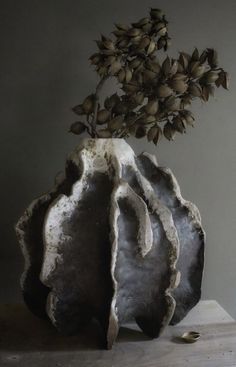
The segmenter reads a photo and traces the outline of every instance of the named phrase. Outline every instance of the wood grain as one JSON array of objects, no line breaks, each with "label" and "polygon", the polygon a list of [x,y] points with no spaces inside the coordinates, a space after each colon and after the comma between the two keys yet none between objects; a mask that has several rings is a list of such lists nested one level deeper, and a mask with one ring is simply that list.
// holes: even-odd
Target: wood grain
[{"label": "wood grain", "polygon": [[[158,339],[151,340],[144,336],[134,324],[129,324],[121,328],[117,342],[111,351],[101,350],[99,345],[100,335],[99,329],[95,323],[78,336],[70,337],[60,336],[51,325],[31,315],[23,305],[0,305],[0,367],[14,366],[25,367],[31,366],[38,367],[52,366],[57,367],[130,367],[134,366],[141,367],[184,367],[188,366],[199,367],[236,367],[236,323],[215,301],[206,301],[201,303],[188,315],[189,321],[184,321],[178,326],[169,326],[163,335]],[[178,338],[183,332],[190,330],[200,331],[201,336],[200,340],[194,344],[183,344]],[[207,323],[206,317],[207,313],[213,315],[211,324]],[[191,324],[191,313],[194,321]]]}]

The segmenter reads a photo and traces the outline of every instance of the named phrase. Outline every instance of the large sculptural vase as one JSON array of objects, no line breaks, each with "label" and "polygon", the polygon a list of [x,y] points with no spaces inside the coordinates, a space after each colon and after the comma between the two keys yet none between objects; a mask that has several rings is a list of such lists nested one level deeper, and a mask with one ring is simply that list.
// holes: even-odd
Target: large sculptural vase
[{"label": "large sculptural vase", "polygon": [[123,139],[85,139],[70,156],[67,161],[65,177],[58,180],[53,190],[33,201],[17,224],[16,231],[25,259],[25,267],[21,282],[24,299],[27,305],[34,314],[50,319],[59,331],[73,335],[93,318],[97,319],[103,331],[105,346],[110,349],[116,338],[120,325],[128,320],[134,319],[145,334],[151,337],[157,337],[166,325],[178,323],[200,299],[205,237],[198,209],[191,203],[182,198],[178,184],[170,169],[159,167],[154,156],[144,153],[136,157],[129,145]]}]

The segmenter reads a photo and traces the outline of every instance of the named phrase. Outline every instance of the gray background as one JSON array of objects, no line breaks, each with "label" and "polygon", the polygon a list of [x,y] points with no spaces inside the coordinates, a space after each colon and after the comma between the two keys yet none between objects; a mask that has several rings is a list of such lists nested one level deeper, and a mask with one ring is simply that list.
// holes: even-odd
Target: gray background
[{"label": "gray background", "polygon": [[169,30],[174,39],[170,53],[173,57],[180,50],[192,51],[194,46],[201,48],[214,47],[218,49],[222,66],[231,73],[231,82],[230,91],[218,90],[215,98],[205,105],[197,102],[193,109],[197,118],[196,128],[188,130],[187,136],[178,136],[174,143],[162,142],[157,148],[143,140],[135,141],[131,139],[130,143],[137,152],[145,150],[156,154],[160,164],[169,166],[174,172],[181,186],[184,197],[195,202],[201,211],[203,223],[207,233],[206,264],[203,287],[203,298],[218,300],[229,313],[236,317],[236,255],[235,236],[236,218],[235,214],[236,194],[236,151],[235,147],[236,129],[235,114],[236,110],[235,77],[236,0],[218,1],[162,0],[158,1],[112,0],[78,0],[16,1],[1,1],[0,16],[1,28],[0,32],[1,42],[0,72],[1,131],[0,135],[1,185],[0,294],[1,301],[22,301],[17,280],[24,264],[13,230],[14,223],[31,200],[52,186],[54,175],[63,168],[66,156],[78,143],[78,138],[67,133],[68,127],[75,117],[70,109],[94,89],[97,81],[95,74],[89,66],[87,59],[96,49],[93,40],[97,38],[100,32],[107,34],[112,28],[113,22],[132,22],[146,15],[149,6],[164,8],[170,21]]}]

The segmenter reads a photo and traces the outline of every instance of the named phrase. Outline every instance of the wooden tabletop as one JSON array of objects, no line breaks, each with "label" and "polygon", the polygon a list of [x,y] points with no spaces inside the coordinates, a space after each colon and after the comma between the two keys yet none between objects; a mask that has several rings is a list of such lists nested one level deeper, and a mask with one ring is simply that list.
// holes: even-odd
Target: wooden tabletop
[{"label": "wooden tabletop", "polygon": [[[178,326],[169,326],[159,339],[150,340],[133,324],[128,324],[121,328],[118,339],[111,351],[100,350],[98,329],[93,324],[79,335],[74,337],[67,337],[59,335],[51,325],[31,315],[23,305],[0,305],[0,366],[35,367],[136,367],[215,367],[236,367],[236,323],[216,301],[201,301]],[[201,338],[195,344],[188,344],[182,343],[179,337],[183,332],[192,330],[201,332]]]}]

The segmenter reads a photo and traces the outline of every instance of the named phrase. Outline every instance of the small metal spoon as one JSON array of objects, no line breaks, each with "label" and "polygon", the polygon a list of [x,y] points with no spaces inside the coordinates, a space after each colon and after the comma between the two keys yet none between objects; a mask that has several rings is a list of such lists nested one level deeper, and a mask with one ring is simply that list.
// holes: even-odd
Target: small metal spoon
[{"label": "small metal spoon", "polygon": [[198,332],[192,331],[188,331],[190,332],[185,332],[181,337],[182,340],[187,343],[193,343],[200,339],[200,333]]}]

